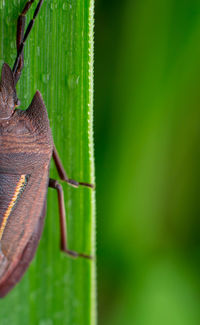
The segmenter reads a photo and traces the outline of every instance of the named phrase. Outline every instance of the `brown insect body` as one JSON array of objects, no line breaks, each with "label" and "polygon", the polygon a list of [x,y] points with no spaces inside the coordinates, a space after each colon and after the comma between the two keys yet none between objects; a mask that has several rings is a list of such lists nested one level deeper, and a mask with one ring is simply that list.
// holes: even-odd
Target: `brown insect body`
[{"label": "brown insect body", "polygon": [[[49,165],[53,150],[53,142],[46,109],[41,96],[37,91],[28,109],[24,111],[16,109],[10,117],[6,119],[0,119],[0,241],[1,245],[0,256],[0,296],[5,294],[6,291],[17,282],[24,272],[32,259],[40,237],[45,213],[46,195],[49,179]],[[3,78],[5,71],[9,72],[12,77],[12,72],[8,66],[4,64],[2,71],[2,80],[6,89],[5,81]],[[8,78],[8,83],[7,87],[10,92],[10,78]],[[0,103],[0,113],[1,111],[1,101]]]}]

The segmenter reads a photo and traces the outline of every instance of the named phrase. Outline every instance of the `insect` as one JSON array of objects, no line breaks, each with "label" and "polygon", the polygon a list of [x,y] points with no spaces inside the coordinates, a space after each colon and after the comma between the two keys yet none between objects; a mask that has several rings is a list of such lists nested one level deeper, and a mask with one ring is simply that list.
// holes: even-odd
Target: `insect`
[{"label": "insect", "polygon": [[16,85],[20,77],[24,64],[24,56],[23,51],[25,43],[41,7],[44,0],[39,0],[33,16],[25,31],[25,23],[26,15],[34,0],[26,2],[25,6],[18,18],[17,27],[17,56],[12,70],[5,62],[3,65],[1,74],[0,91],[0,297],[5,296],[21,278],[34,256],[43,228],[46,206],[47,187],[56,189],[58,196],[60,221],[61,243],[61,250],[72,257],[81,257],[90,258],[89,255],[78,253],[68,249],[66,237],[66,225],[64,199],[62,187],[56,180],[49,178],[49,167],[52,156],[59,175],[62,180],[75,187],[80,185],[93,188],[92,184],[81,182],[77,182],[68,178],[60,160],[53,141],[46,108],[41,95],[39,91],[36,92],[28,109],[24,111],[16,108],[19,104],[16,92]]}]

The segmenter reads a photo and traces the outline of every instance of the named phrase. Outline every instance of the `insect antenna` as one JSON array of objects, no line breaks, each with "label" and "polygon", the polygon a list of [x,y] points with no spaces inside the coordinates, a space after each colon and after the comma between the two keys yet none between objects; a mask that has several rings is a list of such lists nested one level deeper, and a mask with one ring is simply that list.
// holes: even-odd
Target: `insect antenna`
[{"label": "insect antenna", "polygon": [[31,1],[27,1],[24,7],[24,8],[19,16],[17,24],[17,56],[12,70],[14,78],[15,84],[15,86],[20,77],[24,64],[23,51],[25,43],[33,27],[36,18],[39,12],[41,7],[44,0],[40,0],[38,3],[33,15],[33,17],[30,21],[24,34],[25,21],[25,17],[32,4],[35,0],[29,0]]}]

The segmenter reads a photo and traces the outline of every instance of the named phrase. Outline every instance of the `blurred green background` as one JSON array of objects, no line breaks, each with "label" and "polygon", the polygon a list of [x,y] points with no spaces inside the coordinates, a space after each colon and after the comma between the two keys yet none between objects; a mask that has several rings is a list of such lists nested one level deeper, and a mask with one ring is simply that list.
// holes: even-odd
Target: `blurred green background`
[{"label": "blurred green background", "polygon": [[199,190],[200,120],[200,2],[196,0],[181,1],[177,0],[98,0],[96,4],[95,55],[95,119],[97,202],[99,324],[108,325],[174,325],[200,325],[200,230],[199,213],[200,209]]}]

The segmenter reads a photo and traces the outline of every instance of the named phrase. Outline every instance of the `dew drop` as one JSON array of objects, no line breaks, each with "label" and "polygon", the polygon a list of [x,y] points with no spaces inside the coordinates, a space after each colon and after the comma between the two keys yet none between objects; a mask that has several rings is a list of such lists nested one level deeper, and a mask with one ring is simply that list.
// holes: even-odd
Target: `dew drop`
[{"label": "dew drop", "polygon": [[1,0],[3,1],[0,1],[0,10],[2,10],[5,6],[5,0]]},{"label": "dew drop", "polygon": [[44,83],[48,83],[50,76],[49,72],[48,74],[43,74],[42,76],[42,80]]},{"label": "dew drop", "polygon": [[79,75],[71,74],[68,78],[68,84],[69,88],[73,89],[77,87],[79,83],[80,76]]},{"label": "dew drop", "polygon": [[63,10],[67,10],[67,3],[66,2],[62,4],[64,5],[62,6]]},{"label": "dew drop", "polygon": [[41,47],[37,46],[36,51],[37,56],[40,56],[40,48]]}]

